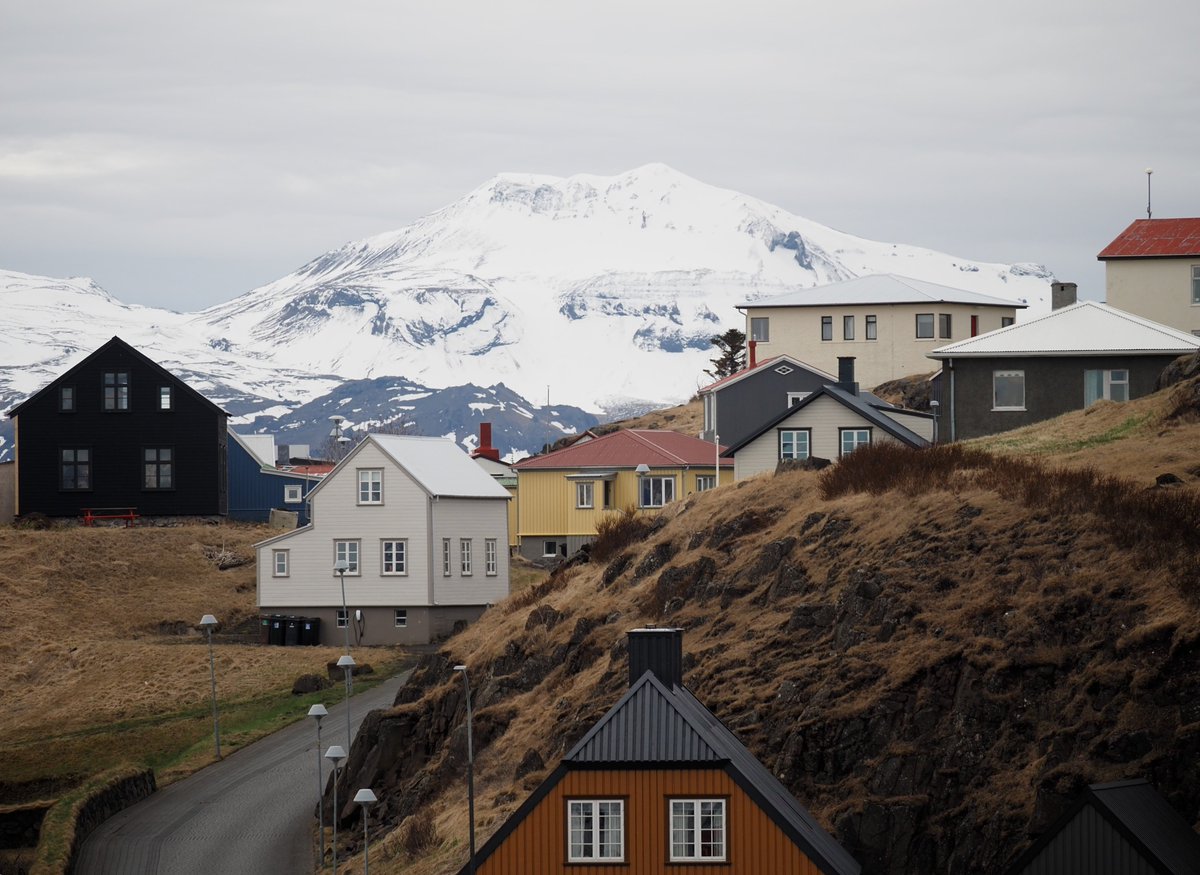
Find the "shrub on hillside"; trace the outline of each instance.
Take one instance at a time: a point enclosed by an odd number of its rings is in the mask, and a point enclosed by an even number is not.
[[[596,535],[591,544],[591,556],[594,561],[605,562],[620,553],[627,547],[644,539],[654,529],[651,518],[640,514],[632,507],[627,507],[624,511],[606,516],[600,520],[596,527]]]

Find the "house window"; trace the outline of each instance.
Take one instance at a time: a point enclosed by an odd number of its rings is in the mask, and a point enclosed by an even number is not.
[[[159,386],[159,411],[171,411],[173,408],[173,391],[171,385]]]
[[[1200,304],[1200,265],[1192,266],[1192,304]]]
[[[385,575],[403,575],[407,574],[406,560],[407,556],[407,542],[403,539],[381,541],[381,573]]]
[[[703,492],[716,488],[716,475],[696,475],[696,492]]]
[[[59,393],[59,412],[71,413],[76,412],[74,391],[74,387],[61,387]]]
[[[593,508],[594,484],[590,481],[581,481],[575,483],[576,491],[576,508]]]
[[[1084,405],[1089,406],[1099,400],[1104,399],[1123,402],[1129,400],[1129,371],[1124,369],[1117,370],[1084,370],[1085,396]]]
[[[661,507],[674,500],[674,478],[669,476],[665,477],[648,477],[642,477],[640,491],[641,507]]]
[[[284,503],[291,504],[301,503],[303,498],[301,485],[284,485]]]
[[[552,540],[545,540],[543,543],[543,558],[553,557],[557,556],[557,542]]]
[[[335,565],[340,562],[345,562],[347,566],[346,574],[353,575],[360,574],[359,558],[360,554],[360,540],[334,540],[335,554]]]
[[[60,477],[60,486],[62,490],[77,491],[91,490],[91,473],[90,449],[84,448],[69,448],[61,450]]]
[[[943,339],[948,339],[952,338],[952,314],[942,313],[938,315],[939,337]]]
[[[273,553],[273,577],[289,577],[289,550],[275,550]]]
[[[173,475],[173,452],[171,448],[145,448],[143,456],[143,488],[149,490],[169,490],[174,488]]]
[[[408,624],[407,609],[395,609],[394,614],[394,624],[396,628],[406,628]]]
[[[1001,327],[1007,327],[1013,325],[1015,321],[1015,317],[1007,316],[1001,316]]]
[[[877,340],[878,329],[877,328],[877,316],[868,314],[865,318],[865,339],[871,341]]]
[[[860,447],[869,445],[871,441],[871,429],[839,429],[840,443],[840,455],[844,456],[849,454]]]
[[[797,430],[779,430],[779,442],[780,458],[798,460],[808,459],[810,455],[810,429],[801,429]]]
[[[125,371],[103,372],[103,410],[108,411],[128,411],[130,406],[129,385],[129,372]]]
[[[485,574],[489,576],[496,576],[498,573],[498,553],[497,540],[493,538],[485,539]]]
[[[993,371],[993,410],[1025,410],[1025,383],[1023,371]]]
[[[812,393],[809,392],[787,392],[787,405],[789,408],[795,406]]]
[[[725,810],[726,804],[724,799],[672,799],[670,803],[671,817],[671,841],[670,862],[721,861],[726,860],[726,847],[727,843]]]
[[[833,316],[821,316],[821,341],[833,341]]]
[[[379,469],[360,469],[358,473],[358,504],[362,505],[383,504],[382,493],[383,470]]]
[[[601,800],[574,800],[568,800],[568,862],[585,862],[597,860],[619,862],[624,861],[624,801],[619,799]]]
[[[451,577],[452,569],[452,563],[451,542],[451,538],[442,538],[442,572],[444,577]]]
[[[855,339],[855,335],[854,316],[848,315],[843,317],[843,336],[844,340],[851,340]]]
[[[339,628],[345,628],[347,625],[347,609],[341,608],[336,608],[336,626]]]
[[[461,575],[468,576],[472,574],[472,543],[471,539],[460,539],[460,557]]]
[[[934,336],[934,314],[930,313],[918,313],[916,316],[916,333],[915,335],[917,339],[932,339]]]
[[[751,319],[751,340],[759,342],[769,342],[769,317],[755,317]]]
[[[602,487],[603,493],[603,507],[610,510],[613,506],[613,491],[614,487],[613,482],[609,480],[605,480]]]

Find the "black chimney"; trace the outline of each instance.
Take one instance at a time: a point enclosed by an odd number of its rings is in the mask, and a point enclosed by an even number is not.
[[[855,380],[855,369],[854,367],[855,357],[851,356],[838,356],[838,386],[853,395],[858,396],[858,384]]]
[[[629,682],[631,686],[649,669],[668,688],[682,685],[682,628],[643,628],[628,631]]]

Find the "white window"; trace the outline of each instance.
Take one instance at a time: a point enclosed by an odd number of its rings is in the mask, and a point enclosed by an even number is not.
[[[1089,406],[1099,400],[1104,399],[1123,402],[1129,400],[1129,371],[1124,369],[1116,370],[1085,370],[1085,406]]]
[[[670,862],[711,861],[724,861],[726,857],[727,837],[724,799],[673,799],[670,804],[671,814],[671,839]]]
[[[394,616],[395,616],[394,623],[396,628],[406,628],[408,619],[406,609],[395,609]]]
[[[755,317],[751,319],[751,340],[759,342],[769,342],[769,317]]]
[[[357,575],[361,572],[359,566],[360,544],[359,540],[336,540],[334,543],[335,549],[334,563],[345,562],[348,566],[345,573],[349,575]]]
[[[594,484],[590,481],[581,481],[575,483],[576,489],[576,507],[585,509],[594,507]]]
[[[169,411],[173,409],[173,394],[171,385],[159,386],[159,407],[160,411]]]
[[[1200,265],[1196,265],[1192,267],[1192,304],[1200,304]]]
[[[641,502],[640,507],[661,507],[674,500],[674,478],[669,476],[647,476],[641,478],[640,496]]]
[[[285,485],[284,490],[284,503],[291,504],[301,503],[303,498],[301,485]]]
[[[865,318],[865,335],[867,340],[872,341],[877,340],[878,335],[877,320],[877,316],[868,314]]]
[[[843,316],[843,334],[844,340],[851,340],[855,339],[855,333],[854,316],[850,315]]]
[[[702,492],[710,490],[716,487],[716,475],[696,475],[696,492]]]
[[[461,574],[467,576],[472,574],[472,543],[471,539],[460,539],[460,556]]]
[[[275,550],[273,553],[273,577],[289,577],[289,550]]]
[[[360,469],[358,473],[358,501],[359,505],[372,504],[382,504],[383,500],[382,493],[383,470],[379,469]]]
[[[1025,384],[1023,371],[993,371],[993,410],[1025,410]]]
[[[393,540],[382,540],[381,545],[381,573],[385,575],[407,575],[406,561],[407,557],[407,541],[403,538]]]
[[[451,538],[442,538],[442,570],[443,576],[447,577],[451,576],[452,570],[452,563],[451,542]]]
[[[336,626],[339,628],[344,628],[347,624],[347,610],[339,607],[336,611]]]
[[[558,556],[557,546],[557,542],[552,540],[545,540],[543,543],[543,558]]]
[[[930,313],[918,313],[916,316],[916,339],[932,339],[934,336],[934,314]]]
[[[810,392],[787,392],[787,406],[792,407],[796,405],[811,394]]]
[[[779,430],[779,445],[780,459],[804,460],[810,457],[810,432],[807,428],[797,430]]]
[[[845,456],[862,446],[870,445],[871,439],[871,433],[870,429],[840,429],[840,439],[841,455]]]
[[[568,862],[584,862],[596,860],[620,862],[624,860],[624,800],[568,800]]]
[[[489,576],[496,576],[498,573],[498,553],[497,540],[493,538],[485,539],[485,573]]]

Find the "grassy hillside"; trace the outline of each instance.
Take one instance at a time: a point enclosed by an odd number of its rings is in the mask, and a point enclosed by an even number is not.
[[[380,873],[451,874],[466,860],[463,700],[450,666],[466,662],[476,691],[477,792],[481,843],[619,696],[625,683],[624,633],[641,624],[670,624],[685,628],[685,682],[858,858],[867,873],[998,872],[1089,782],[1148,776],[1191,822],[1200,814],[1200,469],[1196,382],[1128,405],[1103,405],[967,448],[858,454],[825,474],[794,471],[735,484],[676,503],[647,525],[628,524],[623,543],[502,604],[419,666],[394,707],[366,723],[342,789],[372,785],[381,799],[371,863]],[[1177,474],[1180,485],[1155,488],[1157,475]],[[1083,471],[1089,461],[1122,479]]]

